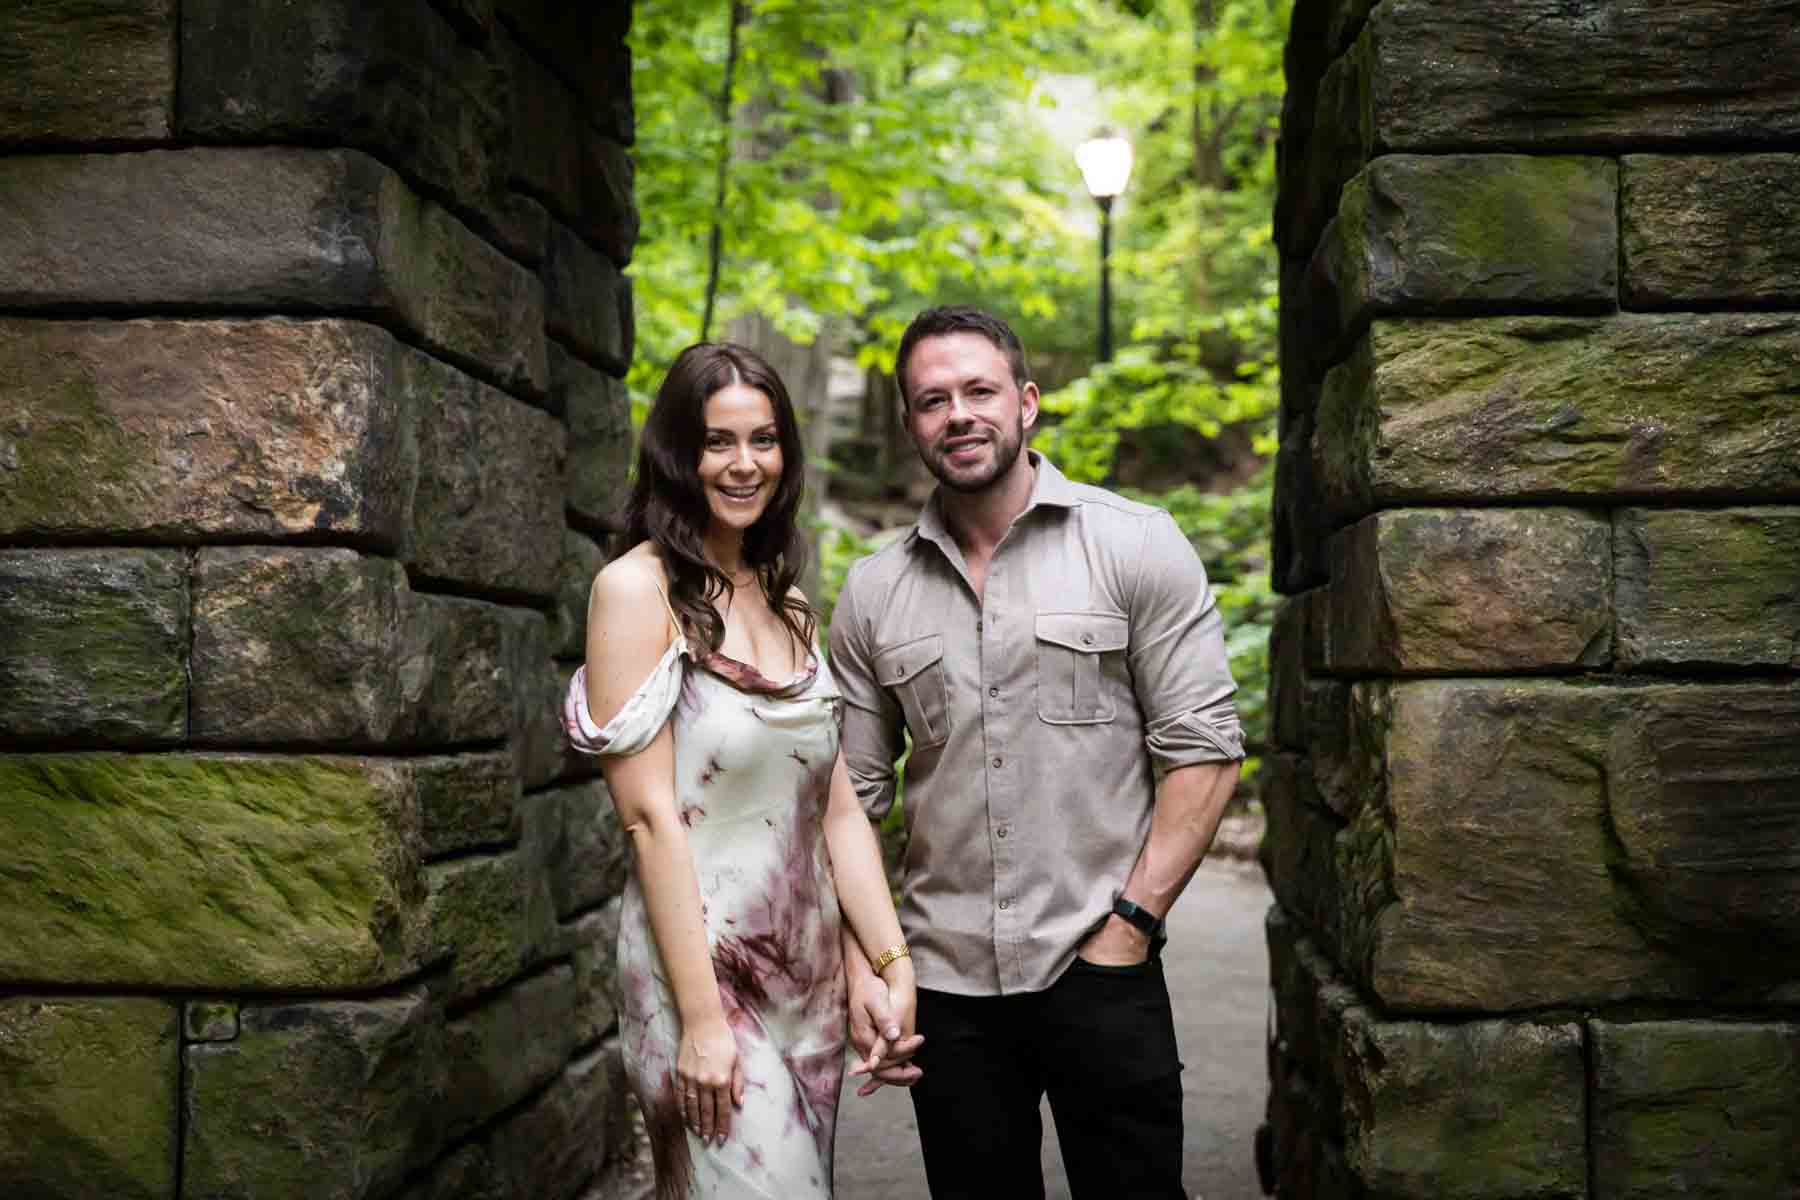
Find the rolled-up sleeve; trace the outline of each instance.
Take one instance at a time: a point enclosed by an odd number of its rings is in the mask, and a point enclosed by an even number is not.
[[[891,695],[876,682],[872,639],[856,598],[858,571],[853,567],[840,593],[829,633],[831,670],[845,701],[841,750],[858,799],[871,819],[880,820],[892,806],[896,793],[894,765],[904,746],[903,714]]]
[[[1220,614],[1203,567],[1188,541],[1165,512],[1148,520],[1132,600],[1129,660],[1135,692],[1145,719],[1145,742],[1158,778],[1174,768],[1208,762],[1241,760],[1244,756],[1241,730],[1233,702],[1236,686],[1229,669]]]

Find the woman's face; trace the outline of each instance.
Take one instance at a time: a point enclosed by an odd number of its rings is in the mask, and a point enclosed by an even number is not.
[[[698,471],[714,526],[742,533],[759,519],[773,498],[782,475],[783,461],[774,407],[768,395],[742,384],[730,384],[709,396],[704,405],[705,428]]]

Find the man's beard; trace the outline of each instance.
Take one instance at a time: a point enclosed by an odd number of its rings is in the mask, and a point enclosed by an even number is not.
[[[933,446],[931,452],[921,456],[927,468],[944,488],[966,494],[978,493],[990,487],[1013,467],[1023,449],[1024,439],[1023,419],[1021,414],[1009,436],[1003,432],[991,441],[992,455],[988,465],[973,474],[957,475],[946,461],[947,455]]]

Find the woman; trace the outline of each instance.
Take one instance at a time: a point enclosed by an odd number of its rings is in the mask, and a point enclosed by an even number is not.
[[[795,524],[803,483],[803,450],[790,399],[776,374],[752,352],[731,344],[699,344],[678,356],[646,421],[624,524],[631,549],[597,575],[590,595],[586,665],[572,681],[564,718],[576,747],[605,756],[602,767],[635,856],[635,874],[624,898],[619,945],[622,1044],[626,1071],[647,1121],[661,1197],[829,1197],[837,1099],[843,1072],[847,1003],[842,944],[868,955],[888,993],[867,999],[911,1032],[915,984],[874,838],[838,753],[839,694],[815,647],[813,612],[794,585],[805,551]],[[840,909],[855,936],[840,942]],[[880,1047],[857,1071],[873,1069]]]

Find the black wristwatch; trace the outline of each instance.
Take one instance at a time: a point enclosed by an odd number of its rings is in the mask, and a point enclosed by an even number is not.
[[[1163,919],[1156,916],[1146,909],[1120,895],[1115,898],[1112,912],[1121,917],[1145,934],[1154,942],[1166,941],[1165,924]]]

